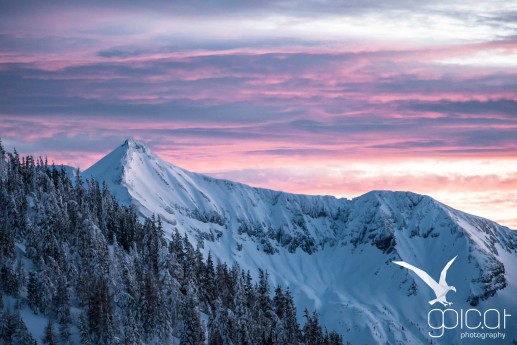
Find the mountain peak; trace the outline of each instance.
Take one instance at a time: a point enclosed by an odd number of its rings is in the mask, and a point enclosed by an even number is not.
[[[143,143],[134,139],[133,137],[128,137],[130,138],[127,138],[122,146],[124,146],[128,148],[128,149],[132,149],[143,152],[148,153],[150,152],[149,148]]]

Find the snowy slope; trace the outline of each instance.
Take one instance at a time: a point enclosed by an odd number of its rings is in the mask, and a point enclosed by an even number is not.
[[[416,275],[390,262],[394,260],[403,260],[423,269],[437,280],[444,265],[454,256],[459,256],[449,270],[447,282],[457,288],[457,293],[451,292],[446,297],[458,308],[506,308],[516,315],[507,328],[505,342],[517,337],[517,273],[517,233],[488,220],[455,210],[429,197],[407,192],[374,191],[350,200],[324,196],[299,195],[257,188],[186,171],[159,158],[140,142],[129,140],[84,172],[84,177],[93,177],[105,182],[121,202],[134,204],[142,216],[160,215],[168,232],[177,230],[187,234],[192,241],[202,243],[205,253],[212,252],[218,259],[229,263],[236,261],[244,268],[256,273],[258,267],[268,270],[274,284],[290,285],[298,305],[317,309],[324,324],[344,334],[353,343],[429,343],[427,313],[432,307],[426,302],[434,298],[431,291]],[[459,342],[459,330],[452,330],[434,343]]]

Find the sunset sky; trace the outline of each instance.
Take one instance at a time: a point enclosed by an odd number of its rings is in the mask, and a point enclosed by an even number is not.
[[[407,190],[429,195],[458,209],[480,215],[517,229],[517,2],[493,0],[469,1],[377,1],[227,1],[96,1],[85,2],[0,1],[0,137],[9,151],[14,147],[22,154],[46,155],[55,162],[78,166],[83,170],[131,136],[147,144],[157,155],[183,168],[262,187],[298,193],[325,194],[351,198],[373,189]]]

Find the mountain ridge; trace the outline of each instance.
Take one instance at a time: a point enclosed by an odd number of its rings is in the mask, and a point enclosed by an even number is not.
[[[349,339],[368,343],[403,342],[417,343],[426,339],[423,331],[408,324],[408,320],[423,316],[417,312],[400,308],[396,305],[404,297],[411,300],[415,309],[419,301],[429,297],[428,291],[420,291],[418,279],[389,265],[393,259],[410,261],[421,268],[437,260],[433,253],[450,258],[460,253],[456,265],[470,278],[460,281],[457,295],[466,306],[487,305],[495,299],[501,300],[500,304],[508,303],[504,290],[516,291],[517,281],[508,271],[508,267],[515,265],[516,233],[492,221],[456,210],[430,197],[408,192],[371,191],[353,199],[287,193],[260,188],[187,171],[161,159],[143,144],[129,138],[125,143],[82,173],[105,182],[119,200],[134,205],[142,216],[159,215],[169,235],[177,230],[202,247],[205,253],[211,252],[218,260],[229,263],[236,261],[245,269],[268,267],[273,283],[291,286],[297,303],[312,306],[319,310],[323,321],[333,328],[352,335]],[[392,282],[390,290],[398,296],[393,302],[381,297],[383,292],[369,285]],[[366,290],[379,297],[381,308],[365,300]],[[361,276],[351,269],[354,265],[362,272]],[[390,331],[393,323],[401,326]]]

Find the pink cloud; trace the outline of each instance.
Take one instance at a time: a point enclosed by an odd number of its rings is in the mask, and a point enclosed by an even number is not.
[[[411,40],[381,42],[370,36],[359,39],[343,37],[332,41],[305,42],[298,37],[286,37],[292,41],[279,44],[267,36],[263,37],[237,21],[234,35],[225,40],[227,33],[216,31],[222,39],[203,41],[203,20],[190,13],[186,20],[199,20],[201,34],[193,29],[186,33],[181,31],[186,21],[170,21],[165,14],[151,10],[140,13],[130,8],[116,10],[108,6],[101,11],[96,6],[64,7],[5,16],[3,36],[7,41],[0,53],[1,94],[0,135],[5,143],[27,154],[46,155],[55,162],[87,167],[131,135],[148,142],[161,157],[190,170],[210,173],[264,187],[302,193],[356,196],[372,189],[410,190],[427,194],[442,193],[454,206],[483,211],[481,206],[464,201],[459,195],[500,193],[501,208],[512,210],[509,201],[517,191],[516,172],[471,175],[469,169],[455,173],[430,172],[419,175],[413,169],[404,174],[383,171],[383,167],[395,162],[406,163],[425,158],[446,162],[486,159],[494,162],[515,160],[517,154],[515,110],[517,69],[514,64],[503,68],[489,63],[473,66],[445,63],[453,59],[464,59],[484,54],[510,57],[517,53],[517,41],[492,35],[481,42],[461,44],[456,40],[428,44]],[[374,175],[360,169],[345,175],[335,173],[335,167],[366,164],[378,170]],[[495,218],[517,223],[511,216],[492,210]]]

